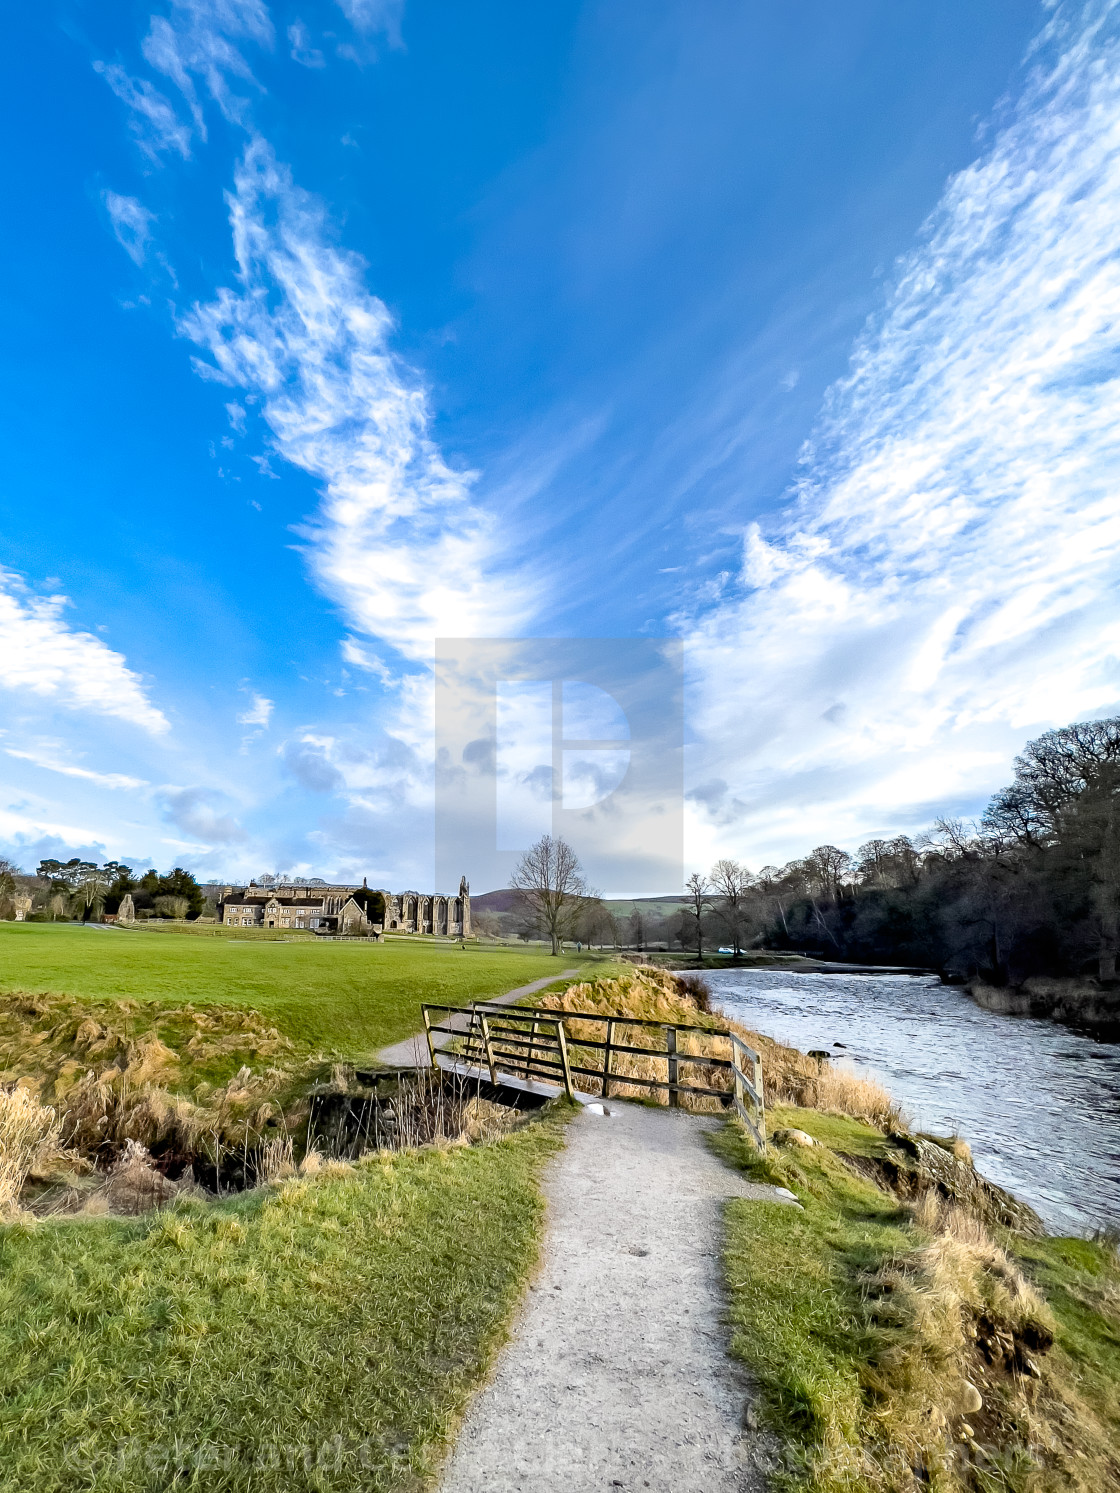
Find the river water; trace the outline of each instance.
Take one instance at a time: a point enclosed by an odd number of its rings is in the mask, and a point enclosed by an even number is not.
[[[800,1050],[827,1049],[855,1071],[880,1079],[920,1130],[937,1134],[957,1133],[969,1140],[977,1167],[991,1179],[1034,1206],[1053,1233],[1080,1233],[1106,1225],[1120,1228],[1120,1045],[1103,1043],[1053,1023],[985,1012],[957,989],[928,976],[792,974],[779,970],[725,970],[705,972],[716,1005],[729,1017]]]

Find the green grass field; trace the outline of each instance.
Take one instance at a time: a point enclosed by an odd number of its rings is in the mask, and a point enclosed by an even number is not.
[[[302,940],[289,943],[246,936],[244,940],[176,936],[165,932],[94,930],[74,924],[0,924],[0,991],[55,992],[86,998],[143,1000],[162,1003],[253,1007],[292,1041],[359,1061],[421,1028],[419,1008],[422,1001],[464,1002],[492,997],[539,978],[584,965],[588,957],[484,946],[391,941],[381,944]]]
[[[429,1484],[468,1393],[483,1375],[537,1256],[543,1208],[538,1185],[541,1166],[562,1142],[564,1108],[505,1138],[482,1145],[373,1156],[355,1166],[288,1181],[221,1204],[185,1201],[138,1219],[58,1220],[0,1228],[0,1489],[7,1493],[147,1493],[170,1488],[204,1488],[213,1493],[359,1493],[413,1493]]]

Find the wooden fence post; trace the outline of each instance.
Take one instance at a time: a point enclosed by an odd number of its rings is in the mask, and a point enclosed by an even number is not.
[[[669,1107],[679,1107],[677,1047],[677,1035],[675,1027],[670,1026],[666,1030],[666,1042],[668,1061]]]
[[[603,1098],[609,1097],[610,1069],[614,1026],[614,1020],[608,1017],[604,1061],[604,1072],[602,1090]]]
[[[491,1083],[497,1086],[497,1073],[487,1018],[479,1013],[479,1017],[487,1064],[489,1070]]]
[[[752,1060],[752,1081],[758,1097],[758,1129],[763,1151],[766,1147],[766,1123],[762,1066],[760,1061],[757,1057]]]
[[[422,1011],[425,1031],[431,1067],[435,1069],[437,1065],[436,1060],[434,1043],[431,1028],[430,1016],[428,1006],[423,1006]]]
[[[574,1102],[575,1098],[569,1064],[566,1036],[562,1020],[558,1020],[556,1024],[558,1045],[562,1064],[565,1090],[568,1098]]]

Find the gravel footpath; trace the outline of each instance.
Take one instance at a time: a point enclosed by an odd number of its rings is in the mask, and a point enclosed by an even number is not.
[[[378,1060],[392,1067],[410,1068],[429,1065],[429,1055],[426,1034],[420,1033],[383,1049],[377,1054]],[[501,1005],[512,1004],[525,996],[536,993],[559,979],[573,977],[579,973],[577,968],[563,970],[516,988],[499,996],[488,998],[485,1003],[489,1005]],[[437,1050],[446,1047],[452,1040],[451,1033],[436,1033],[433,1040]],[[446,1024],[462,1031],[467,1031],[469,1017],[453,1017]]]
[[[764,1487],[762,1438],[743,1429],[750,1387],[726,1355],[719,1253],[723,1200],[733,1196],[783,1203],[775,1189],[747,1182],[710,1155],[701,1132],[720,1121],[677,1112],[609,1102],[609,1117],[585,1111],[570,1123],[567,1145],[546,1176],[548,1224],[541,1269],[490,1382],[473,1400],[441,1484],[442,1493],[608,1493],[616,1489],[676,1493],[751,1493]]]

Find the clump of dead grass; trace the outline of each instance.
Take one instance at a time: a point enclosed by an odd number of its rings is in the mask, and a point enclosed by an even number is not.
[[[14,1086],[0,1090],[0,1219],[20,1213],[19,1199],[28,1177],[63,1158],[61,1123],[54,1109],[41,1103],[39,1099],[25,1088]]]
[[[179,1184],[170,1180],[160,1172],[146,1148],[134,1140],[129,1140],[121,1154],[111,1167],[99,1192],[111,1214],[135,1216],[164,1205],[181,1193],[190,1183]]]
[[[941,1470],[947,1489],[972,1485],[960,1469],[983,1468],[998,1447],[1001,1466],[1030,1462],[1029,1448],[1045,1435],[1037,1401],[1044,1360],[1054,1341],[1055,1322],[1046,1302],[979,1218],[930,1192],[910,1207],[914,1228],[929,1241],[889,1261],[866,1282],[867,1313],[874,1345],[861,1378],[869,1398],[874,1439],[904,1452],[912,1465]]]

